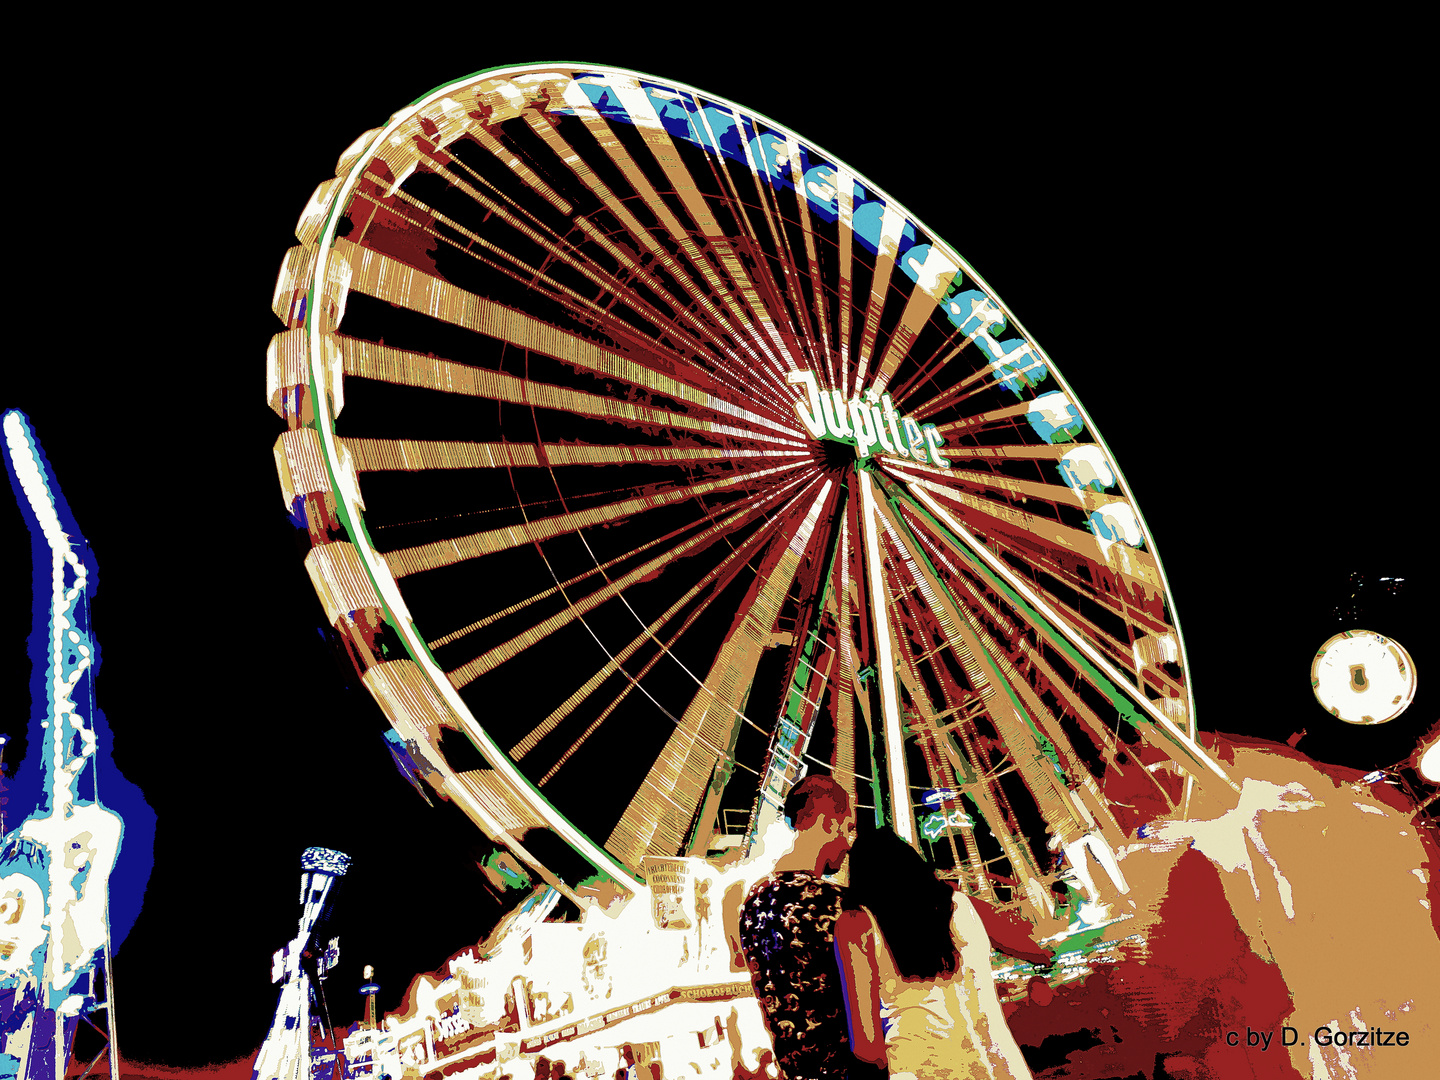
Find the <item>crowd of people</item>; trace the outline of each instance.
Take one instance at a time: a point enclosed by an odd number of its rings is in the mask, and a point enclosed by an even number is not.
[[[784,1080],[864,1080],[885,1075],[906,1080],[949,1080],[960,1077],[1029,1080],[1031,1073],[1006,1022],[991,974],[990,939],[970,898],[935,877],[919,853],[887,827],[856,837],[855,812],[844,788],[826,776],[811,776],[793,788],[783,809],[796,834],[793,844],[776,862],[773,871],[751,887],[732,925],[732,960],[748,967]],[[829,880],[849,855],[848,887]]]

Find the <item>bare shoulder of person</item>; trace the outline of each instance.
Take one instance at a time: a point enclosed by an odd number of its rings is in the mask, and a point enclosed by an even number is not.
[[[966,943],[976,940],[988,940],[988,935],[980,915],[975,906],[964,892],[958,890],[954,893],[952,923],[958,946],[963,947]]]

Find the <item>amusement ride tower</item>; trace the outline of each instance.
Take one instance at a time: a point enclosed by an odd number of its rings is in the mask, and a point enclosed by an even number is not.
[[[272,981],[283,983],[273,1025],[256,1059],[253,1075],[256,1080],[311,1080],[315,1038],[312,1029],[318,1025],[331,1043],[331,1059],[334,1041],[324,1003],[321,981],[338,959],[338,945],[334,939],[323,945],[320,936],[328,919],[334,882],[346,873],[350,862],[348,854],[321,847],[306,848],[301,859],[301,909],[296,936],[273,956]]]
[[[83,1020],[103,1034],[106,1043],[89,1067],[108,1053],[111,1078],[119,1076],[110,954],[109,878],[120,850],[123,826],[120,816],[100,802],[93,678],[98,651],[91,632],[89,597],[95,562],[75,524],[62,516],[64,503],[27,420],[15,410],[2,418],[6,451],[41,551],[49,550],[47,587],[36,588],[45,624],[44,657],[34,656],[45,686],[44,719],[31,731],[31,752],[43,761],[39,805],[0,842],[0,1077],[63,1079],[69,1066],[76,1029]]]

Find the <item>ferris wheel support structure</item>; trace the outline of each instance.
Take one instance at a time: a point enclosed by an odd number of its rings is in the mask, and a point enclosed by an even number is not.
[[[878,662],[884,729],[885,759],[887,768],[888,792],[893,826],[900,837],[913,845],[915,835],[901,724],[898,678],[895,667],[889,599],[884,586],[885,579],[879,543],[876,505],[869,472],[857,469],[861,497],[861,511],[864,523],[864,536],[874,630],[875,655]]]

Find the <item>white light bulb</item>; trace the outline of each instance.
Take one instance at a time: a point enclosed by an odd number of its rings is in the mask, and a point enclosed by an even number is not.
[[[1422,755],[1418,764],[1419,771],[1423,777],[1433,783],[1440,783],[1440,740],[1430,746]]]

